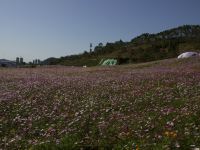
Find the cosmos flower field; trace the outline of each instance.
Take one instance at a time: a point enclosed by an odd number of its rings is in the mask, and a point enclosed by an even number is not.
[[[182,149],[180,150],[189,149],[200,148],[200,59],[189,59],[177,60],[173,59],[140,64],[126,65],[110,67],[95,67],[89,68],[56,66],[52,67],[24,68],[0,68],[0,149],[53,149],[139,149]]]

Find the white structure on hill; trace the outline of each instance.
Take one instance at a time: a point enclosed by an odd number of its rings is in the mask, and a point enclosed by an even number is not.
[[[178,59],[183,58],[195,57],[200,56],[200,54],[196,52],[187,52],[180,54],[178,57]]]

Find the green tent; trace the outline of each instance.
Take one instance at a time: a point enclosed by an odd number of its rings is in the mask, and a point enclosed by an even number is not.
[[[107,60],[103,61],[104,62],[100,65],[104,66],[108,66],[117,65],[117,60],[115,59],[105,59]]]

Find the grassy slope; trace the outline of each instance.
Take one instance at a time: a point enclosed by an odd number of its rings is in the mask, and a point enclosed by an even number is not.
[[[181,60],[173,59],[158,61],[139,64],[110,67],[103,67],[81,68],[69,67],[25,69],[0,69],[0,126],[1,130],[0,135],[1,138],[0,147],[4,149],[75,149],[81,148],[124,149],[131,149],[135,143],[142,149],[175,149],[179,146],[183,149],[189,149],[193,147],[200,147],[200,122],[199,118],[200,112],[200,59],[185,59]]]

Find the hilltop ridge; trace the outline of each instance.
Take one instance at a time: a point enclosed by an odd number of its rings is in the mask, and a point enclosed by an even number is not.
[[[132,63],[145,62],[170,58],[176,57],[179,54],[186,51],[191,50],[200,51],[200,25],[184,25],[176,28],[171,29],[160,32],[155,34],[145,33],[138,36],[127,42],[120,40],[113,43],[107,43],[105,46],[101,43],[98,44],[91,53],[85,51],[81,54],[74,55],[57,58],[49,58],[43,61],[44,64],[55,65],[60,64],[58,65],[77,66],[81,66],[85,65],[90,66],[94,66],[99,64],[100,60],[108,58],[115,58],[121,60],[120,64],[127,63]]]

